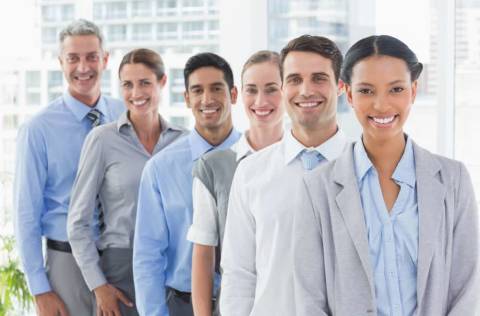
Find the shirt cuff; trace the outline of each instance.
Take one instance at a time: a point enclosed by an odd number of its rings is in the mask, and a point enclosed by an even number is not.
[[[85,281],[90,291],[92,291],[98,287],[100,286],[108,283],[102,270],[97,266],[89,268],[87,270],[86,268],[84,273],[82,273],[85,279]]]
[[[214,247],[218,245],[218,238],[217,234],[209,232],[207,232],[196,227],[192,225],[189,229],[187,235],[187,240],[194,243]]]
[[[38,273],[35,275],[28,276],[27,278],[30,291],[33,296],[45,293],[52,291],[46,273],[42,272],[43,273]]]

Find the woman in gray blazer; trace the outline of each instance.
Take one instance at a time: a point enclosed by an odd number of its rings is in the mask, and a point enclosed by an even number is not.
[[[139,184],[143,168],[149,159],[184,133],[183,129],[170,125],[158,112],[166,79],[163,61],[157,53],[148,49],[135,49],[124,56],[119,67],[120,88],[127,111],[115,122],[97,127],[87,136],[82,150],[77,174],[72,191],[67,224],[68,235],[74,257],[90,290],[95,294],[97,309],[96,315],[138,315],[135,305],[135,298],[132,267],[132,253]],[[98,236],[91,231],[95,224],[94,211],[96,207],[100,210],[100,230]]]
[[[394,37],[383,35],[364,38],[352,46],[346,54],[341,77],[345,84],[347,99],[363,129],[361,140],[351,145],[341,157],[305,176],[305,203],[296,211],[294,240],[295,258],[295,295],[297,315],[331,315],[340,316],[363,315],[410,315],[433,316],[450,315],[475,316],[478,297],[478,218],[476,201],[468,172],[462,163],[430,153],[416,144],[402,129],[417,94],[417,81],[423,66],[408,46]]]

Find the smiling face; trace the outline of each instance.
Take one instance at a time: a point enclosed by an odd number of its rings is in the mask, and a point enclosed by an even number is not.
[[[125,64],[122,68],[120,72],[121,90],[124,102],[128,108],[130,117],[133,118],[149,115],[158,116],[158,106],[161,100],[161,94],[166,82],[166,77],[165,75],[159,80],[153,71],[142,63],[136,63],[132,64]]]
[[[281,88],[281,80],[279,67],[274,63],[268,61],[249,66],[244,72],[242,80],[242,97],[246,112],[251,126],[265,127],[274,126],[282,122],[284,110],[281,101],[282,97]]]
[[[92,105],[96,102],[100,95],[101,77],[103,71],[106,67],[108,60],[108,54],[102,50],[98,37],[94,35],[78,35],[74,36],[66,36],[61,47],[62,51],[59,60],[66,79],[68,83],[68,89],[71,95],[80,101],[88,105]]]
[[[205,130],[214,131],[221,129],[231,129],[232,125],[231,118],[231,105],[236,102],[237,95],[237,91],[235,87],[230,90],[226,81],[225,81],[223,72],[217,68],[208,66],[199,68],[190,74],[188,80],[188,88],[185,94],[185,99],[188,106],[192,111],[195,118],[195,128],[202,134]]]
[[[350,85],[346,85],[347,99],[354,110],[363,130],[363,136],[365,141],[377,141],[381,142],[398,138],[403,138],[403,127],[415,99],[417,86],[417,81],[412,82],[409,71],[405,62],[401,59],[388,56],[373,56],[362,60],[353,66],[352,76]]]
[[[292,121],[292,128],[294,132],[298,129],[308,130],[313,129],[336,129],[336,117],[337,97],[340,92],[338,84],[336,82],[331,60],[313,52],[291,51],[286,57],[283,64],[283,90],[286,109]]]

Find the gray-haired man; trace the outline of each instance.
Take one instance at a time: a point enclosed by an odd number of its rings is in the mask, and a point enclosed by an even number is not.
[[[76,175],[79,156],[85,137],[94,126],[115,120],[124,109],[120,101],[101,95],[100,89],[102,73],[108,63],[108,54],[103,48],[103,38],[98,27],[87,20],[76,20],[59,33],[60,44],[59,61],[68,85],[68,89],[22,127],[18,135],[18,147],[14,199],[16,236],[20,255],[30,290],[34,296],[38,315],[94,315],[94,297],[87,287],[72,255],[70,246],[67,240],[66,223],[71,189]],[[43,235],[46,239],[47,248],[45,265],[43,260],[42,239]]]

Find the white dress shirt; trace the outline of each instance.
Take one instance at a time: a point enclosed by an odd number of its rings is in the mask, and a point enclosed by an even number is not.
[[[292,136],[291,132],[287,132],[282,141],[264,149],[244,159],[237,168],[231,189],[221,264],[223,269],[222,294],[220,301],[220,309],[222,316],[236,316],[295,315],[293,273],[292,240],[293,224],[293,213],[299,203],[297,193],[303,186],[303,176],[307,171],[303,169],[299,156],[305,147]],[[328,161],[335,159],[345,150],[347,142],[343,132],[339,130],[335,135],[315,149]]]

